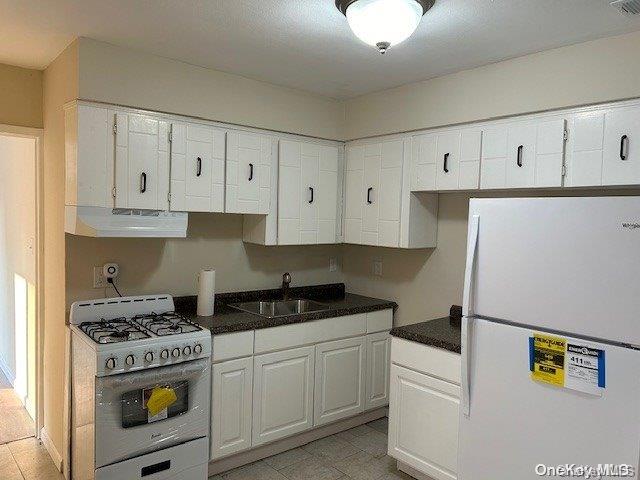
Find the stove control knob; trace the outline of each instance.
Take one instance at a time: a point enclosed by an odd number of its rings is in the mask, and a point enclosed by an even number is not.
[[[196,344],[193,349],[193,350],[196,355],[200,355],[202,352],[202,345],[198,344]]]
[[[153,362],[154,358],[154,353],[150,351],[145,353],[145,361],[149,363]]]
[[[179,357],[181,353],[179,348],[174,348],[172,352],[172,356],[175,358],[177,358]]]
[[[162,350],[160,355],[162,359],[168,359],[169,357],[169,350],[167,349],[163,349],[165,350]]]
[[[110,357],[112,358],[108,358],[106,362],[106,368],[110,370],[111,370],[115,369],[117,365],[117,361],[116,358]]]
[[[129,355],[125,358],[125,362],[127,366],[133,366],[135,363],[135,358],[133,355]]]
[[[183,353],[186,357],[187,356],[191,355],[192,351],[192,348],[189,346],[185,346],[183,349]]]

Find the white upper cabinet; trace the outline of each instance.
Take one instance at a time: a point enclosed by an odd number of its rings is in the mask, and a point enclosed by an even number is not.
[[[345,199],[345,242],[350,243],[396,247],[400,246],[400,225],[403,178],[403,166],[404,144],[402,139],[362,145],[351,145],[347,147],[347,157]]]
[[[564,119],[507,123],[483,128],[481,167],[481,189],[562,187],[563,171],[565,123]]]
[[[339,205],[338,189],[339,181],[339,147],[287,140],[281,140],[279,144],[278,219],[278,245],[320,244],[335,243],[337,238],[337,213]]]
[[[567,173],[565,181],[565,186],[573,187],[602,185],[603,153],[605,115],[603,111],[597,111],[576,114],[569,122],[566,163],[567,167]]]
[[[477,189],[479,185],[480,155],[481,141],[482,134],[480,130],[461,130],[453,129],[438,133],[430,133],[413,137],[412,142],[412,168],[411,191],[444,191]]]
[[[116,120],[115,137],[115,186],[116,190],[115,207],[122,208],[157,210],[168,210],[169,176],[169,134],[170,124],[155,117],[148,115],[120,112],[115,115]]]
[[[114,150],[113,131],[115,112],[106,108],[80,104],[72,104],[65,107],[65,147],[66,179],[65,204],[72,206],[97,207],[107,207],[112,208],[114,204],[113,192],[114,182]]]
[[[634,107],[617,109],[607,112],[605,120],[603,156],[602,184],[607,185],[627,185],[640,184],[640,107]]]
[[[270,136],[247,132],[229,131],[227,135],[226,162],[226,204],[225,211],[229,213],[259,214],[265,215],[270,212],[271,203],[273,146],[274,141]]]
[[[225,131],[200,124],[188,123],[172,123],[171,140],[170,207],[171,211],[203,212],[224,212],[225,146]]]

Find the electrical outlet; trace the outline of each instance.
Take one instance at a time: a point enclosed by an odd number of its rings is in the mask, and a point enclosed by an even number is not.
[[[93,288],[107,288],[107,282],[103,272],[103,266],[93,266]]]
[[[337,258],[333,257],[330,257],[329,262],[329,270],[330,272],[334,272],[337,271]]]
[[[378,276],[382,276],[383,272],[383,264],[382,259],[378,258],[373,260],[373,266],[372,271],[373,269],[373,275]]]

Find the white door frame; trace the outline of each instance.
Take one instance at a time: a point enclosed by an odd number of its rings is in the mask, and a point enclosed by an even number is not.
[[[44,332],[43,323],[44,319],[43,276],[43,251],[44,243],[42,238],[44,218],[42,214],[43,210],[43,151],[44,129],[0,124],[0,135],[34,139],[36,150],[35,166],[36,188],[36,246],[35,250],[36,270],[36,330],[35,334],[36,348],[35,368],[36,384],[35,401],[36,405],[34,422],[36,436],[39,440],[44,419],[43,384],[43,362]]]

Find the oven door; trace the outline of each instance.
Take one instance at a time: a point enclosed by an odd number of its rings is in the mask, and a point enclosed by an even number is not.
[[[97,468],[208,435],[209,427],[210,359],[201,359],[174,365],[96,379],[95,432],[96,447],[95,464]]]

